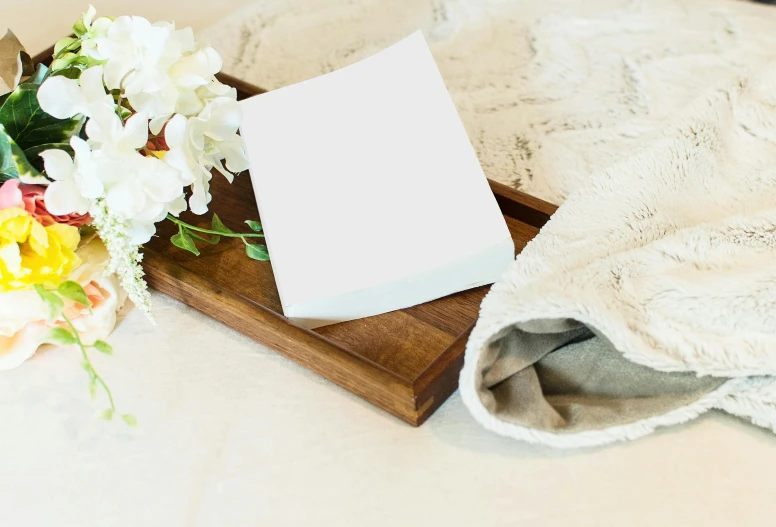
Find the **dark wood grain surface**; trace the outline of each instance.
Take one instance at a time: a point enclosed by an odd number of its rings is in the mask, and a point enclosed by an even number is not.
[[[398,311],[310,330],[294,325],[283,316],[270,262],[248,260],[241,241],[229,238],[214,246],[202,247],[198,257],[173,246],[168,240],[177,229],[169,222],[162,222],[154,239],[144,247],[144,269],[150,286],[194,308],[321,375],[413,425],[419,425],[439,407],[456,388],[465,345],[487,288],[482,287]],[[556,208],[551,204],[492,181],[490,185],[506,220],[518,252],[533,238]],[[240,174],[231,185],[215,171],[211,183],[212,200],[210,207],[231,229],[243,229],[245,219],[259,219],[249,174]],[[262,93],[260,89],[225,75],[219,75],[220,80],[237,88],[239,99]],[[184,212],[183,219],[195,225],[208,226],[210,214],[200,217]],[[35,59],[44,63],[50,51]]]

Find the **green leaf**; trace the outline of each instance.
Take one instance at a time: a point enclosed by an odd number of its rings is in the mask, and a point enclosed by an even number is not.
[[[82,286],[76,282],[72,281],[65,281],[58,286],[57,290],[60,296],[74,301],[88,308],[91,314],[91,309],[89,299]]]
[[[19,179],[25,183],[43,183],[48,184],[49,182],[29,161],[22,150],[8,134],[2,124],[0,124],[0,182],[10,179]]]
[[[90,379],[96,379],[95,371],[94,370],[91,364],[88,360],[82,360],[80,363],[82,368],[90,377]]]
[[[65,37],[56,42],[54,49],[54,55],[58,54],[64,49],[70,47],[76,43],[80,40],[70,37]]]
[[[77,64],[78,55],[74,53],[68,52],[53,60],[51,64],[51,67],[53,71],[63,70],[69,67],[75,63]]]
[[[215,244],[219,243],[220,239],[220,235],[209,235],[209,238],[206,238],[194,232],[195,231],[188,230],[187,233],[190,236],[196,241],[200,241],[201,242],[215,245]]]
[[[96,378],[91,378],[89,382],[89,392],[92,399],[96,399],[97,387],[97,383]]]
[[[252,220],[246,220],[245,222],[249,227],[249,228],[255,232],[261,232],[262,230],[262,226],[260,222]]]
[[[214,212],[212,219],[211,226],[212,224],[212,230],[216,231],[223,234],[232,234],[235,232],[225,226],[218,216]]]
[[[46,76],[48,72],[48,68],[42,64],[38,64],[35,71],[31,77],[24,82],[39,85],[42,83]]]
[[[82,72],[81,68],[75,66],[71,66],[64,69],[58,70],[53,72],[51,76],[62,76],[70,79],[77,80],[80,76]]]
[[[94,342],[93,347],[101,353],[108,355],[113,355],[113,350],[112,346],[108,343],[102,340],[98,340]]]
[[[29,160],[40,156],[40,153],[50,149],[63,150],[67,152],[72,158],[74,152],[69,142],[65,142],[61,143],[46,143],[30,147],[23,151],[25,155]]]
[[[23,83],[16,88],[0,108],[0,124],[4,125],[6,132],[22,150],[45,143],[53,143],[68,142],[71,137],[78,134],[82,127],[84,119],[80,118],[74,118],[61,120],[49,115],[41,109],[37,99],[37,94],[39,86],[31,83]]]
[[[103,419],[107,421],[113,420],[112,419],[114,415],[114,411],[113,410],[109,408],[102,412],[101,417]]]
[[[197,256],[201,255],[190,235],[180,227],[179,232],[171,237],[171,241],[175,246],[190,252]]]
[[[132,415],[128,414],[123,414],[122,418],[126,424],[132,427],[137,427],[138,425],[137,419]]]
[[[44,338],[45,342],[63,345],[70,345],[76,343],[76,338],[68,329],[61,327],[55,327],[48,331]]]
[[[34,288],[46,305],[48,310],[48,317],[49,321],[55,320],[60,314],[64,308],[64,304],[61,298],[55,294],[46,290],[41,284],[35,284]]]
[[[82,18],[75,23],[72,27],[73,32],[76,36],[81,37],[87,33],[88,31]]]
[[[269,261],[269,254],[265,245],[246,244],[246,253],[249,258],[256,260],[263,261]]]

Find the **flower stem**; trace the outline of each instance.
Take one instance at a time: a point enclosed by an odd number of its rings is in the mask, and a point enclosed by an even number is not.
[[[108,397],[112,411],[116,413],[116,406],[111,391],[106,383],[94,368],[89,358],[84,345],[77,330],[74,326],[69,318],[62,312],[62,317],[69,327],[75,339],[76,343],[80,350],[86,365],[88,366],[89,373],[93,376],[94,380],[102,386]]]
[[[241,238],[243,239],[247,237],[264,237],[264,234],[254,233],[230,233],[201,228],[189,224],[169,214],[168,213],[167,219],[179,225],[191,230],[202,233],[222,236],[226,237]]]
[[[124,94],[124,84],[130,75],[135,72],[135,69],[132,69],[124,75],[120,81],[119,86],[119,95],[117,105],[117,112],[122,122],[124,121],[121,114],[121,110],[123,102]]]

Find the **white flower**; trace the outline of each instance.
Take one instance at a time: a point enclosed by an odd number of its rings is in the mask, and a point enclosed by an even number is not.
[[[81,47],[80,54],[87,57],[93,58],[96,51],[96,45],[97,39],[106,37],[110,26],[113,22],[112,18],[102,17],[95,19],[96,13],[94,6],[90,5],[86,13],[84,13],[82,20],[76,23],[75,29],[80,33],[84,33],[80,35],[81,41]]]
[[[102,186],[99,180],[89,179],[88,173],[76,170],[76,164],[83,165],[85,160],[90,157],[91,153],[87,144],[81,138],[73,137],[70,142],[75,152],[76,163],[64,150],[55,149],[47,150],[40,154],[43,160],[46,173],[53,181],[47,188],[45,194],[46,207],[51,214],[62,215],[73,213],[83,214],[87,212],[91,204],[87,196],[99,195],[102,191]]]
[[[184,180],[190,180],[192,192],[189,202],[192,212],[199,214],[205,213],[211,197],[209,192],[210,170],[213,166],[231,182],[233,178],[233,172],[239,172],[248,168],[248,161],[245,155],[241,138],[237,133],[241,118],[239,106],[235,100],[227,97],[221,97],[209,102],[198,116],[187,119],[181,115],[174,116],[167,124],[165,131],[165,140],[170,150],[163,160],[184,174]],[[225,159],[226,169],[222,164]]]
[[[137,151],[145,146],[148,140],[148,118],[142,113],[135,114],[123,125],[116,114],[100,110],[88,121],[86,129],[90,144],[77,137],[71,138],[71,144],[76,153],[74,162],[64,151],[50,150],[42,153],[47,174],[55,180],[46,191],[46,203],[53,214],[91,211],[96,200],[104,200],[112,215],[126,223],[131,243],[138,245],[147,242],[155,232],[155,224],[163,219],[168,212],[178,214],[184,209],[183,186],[192,183],[179,170],[154,156],[145,156]]]
[[[111,112],[115,111],[115,104],[111,95],[107,94],[103,82],[103,66],[95,66],[85,70],[77,81],[61,76],[49,77],[38,89],[37,98],[42,110],[50,115],[59,119],[67,119],[79,114],[89,117],[100,108],[104,108]]]
[[[133,153],[147,145],[148,138],[148,116],[143,112],[134,113],[123,125],[121,120],[116,113],[99,108],[86,125],[86,130],[89,141],[93,148],[100,148],[103,156],[117,156]]]
[[[145,156],[137,151],[145,146],[148,140],[148,120],[145,114],[138,113],[129,118],[123,127],[117,114],[98,112],[87,124],[87,133],[94,149],[95,163],[86,169],[87,175],[100,178],[104,191],[99,197],[104,197],[111,213],[128,223],[132,242],[138,244],[146,243],[155,232],[155,223],[162,220],[170,210],[179,214],[184,184],[188,184],[179,171],[154,156]]]
[[[174,112],[178,95],[177,90],[170,78],[168,71],[183,55],[196,49],[192,30],[188,28],[178,31],[174,30],[174,25],[167,23],[152,24],[144,18],[123,16],[116,19],[109,27],[105,36],[95,39],[95,49],[89,55],[105,62],[104,80],[109,89],[122,89],[134,110],[147,112],[152,118],[161,115],[169,115]]]
[[[208,103],[200,114],[195,118],[191,118],[191,140],[194,147],[200,154],[200,162],[208,166],[213,166],[231,182],[234,178],[230,172],[234,173],[246,170],[249,164],[244,152],[242,139],[237,133],[241,120],[241,113],[239,105],[235,100],[225,97],[219,97]],[[221,163],[226,160],[226,171]]]
[[[222,64],[221,56],[211,47],[204,47],[181,58],[169,70],[170,78],[178,91],[175,112],[188,116],[196,115],[201,112],[208,101],[207,96],[212,92],[199,90],[201,88],[206,88],[211,85],[226,86],[215,80],[215,74],[221,70]]]
[[[179,171],[186,183],[192,185],[192,195],[189,200],[190,209],[196,214],[204,214],[207,210],[207,205],[210,201],[209,186],[209,181],[211,177],[209,169],[200,163],[188,137],[189,128],[187,119],[182,115],[175,115],[167,124],[165,131],[165,140],[170,150],[164,155],[164,162]]]
[[[221,56],[212,48],[207,46],[200,46],[195,51],[186,54],[170,67],[168,72],[171,85],[175,87],[176,97],[174,112],[188,117],[198,115],[204,108],[207,103],[218,97],[230,97],[236,100],[236,90],[218,81],[214,75],[220,71],[222,64]],[[172,114],[159,114],[151,120],[150,129],[153,133],[158,134]]]

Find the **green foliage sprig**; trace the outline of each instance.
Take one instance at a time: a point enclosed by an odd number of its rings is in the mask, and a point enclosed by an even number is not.
[[[213,245],[219,243],[221,237],[238,238],[245,244],[247,256],[252,259],[262,261],[269,261],[269,255],[266,245],[262,245],[250,243],[250,238],[263,238],[262,227],[258,221],[249,220],[245,222],[252,232],[248,233],[239,233],[232,230],[224,224],[214,212],[211,222],[211,229],[194,226],[183,221],[171,215],[166,216],[169,220],[178,225],[178,232],[171,237],[171,242],[178,247],[199,256],[200,252],[196,245],[196,241]],[[206,233],[207,237],[201,235]]]
[[[54,289],[47,289],[39,284],[35,284],[35,290],[46,305],[48,310],[48,320],[52,322],[61,317],[68,327],[54,327],[44,337],[45,342],[64,346],[73,345],[77,346],[81,353],[82,358],[81,365],[89,377],[89,390],[92,397],[96,397],[98,385],[104,390],[109,402],[109,407],[102,412],[102,417],[109,421],[116,415],[120,415],[123,421],[130,426],[137,426],[137,419],[129,414],[118,414],[111,390],[104,379],[98,374],[91,361],[87,349],[94,349],[105,355],[113,355],[113,350],[110,344],[102,340],[98,340],[89,345],[84,344],[77,330],[71,320],[64,312],[64,299],[68,299],[87,307],[91,315],[90,303],[87,295],[81,285],[73,281],[65,281]]]
[[[47,184],[48,180],[43,173],[43,165],[39,155],[43,151],[54,148],[71,152],[69,145],[70,138],[81,133],[85,119],[81,117],[61,120],[50,116],[41,109],[37,99],[37,94],[40,84],[50,72],[45,66],[39,64],[36,72],[26,81],[20,84],[11,92],[0,98],[0,183],[8,179],[19,179],[24,183],[38,183]]]

